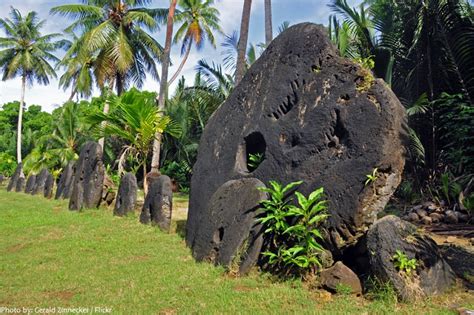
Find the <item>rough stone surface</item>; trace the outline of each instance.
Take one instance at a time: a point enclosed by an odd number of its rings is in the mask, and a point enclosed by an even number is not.
[[[32,192],[30,193],[33,195],[39,194],[44,195],[44,192],[47,179],[50,173],[49,172],[46,168],[43,168],[40,172],[36,177],[35,185]]]
[[[25,187],[25,193],[30,194],[32,193],[36,183],[36,175],[30,175],[27,180]]]
[[[56,199],[62,198],[65,199],[69,197],[68,193],[72,190],[69,189],[71,185],[73,180],[74,166],[74,162],[69,162],[62,173],[61,174],[57,187],[55,198]]]
[[[0,174],[0,185],[2,185],[4,180],[5,180],[5,176],[2,174]]]
[[[54,181],[54,176],[50,173],[48,173],[48,176],[47,176],[44,188],[44,197],[50,199],[52,198],[54,185],[55,179]]]
[[[327,269],[322,270],[320,274],[320,283],[324,288],[333,292],[337,292],[338,286],[342,285],[346,287],[351,289],[351,293],[358,295],[362,294],[362,288],[360,280],[356,274],[349,268],[339,261],[331,267]]]
[[[83,208],[96,208],[101,203],[105,169],[102,160],[102,148],[98,143],[92,142],[87,142],[82,147],[79,158],[75,165],[74,181],[72,185],[72,190],[69,202],[69,210],[80,210]]]
[[[137,181],[135,175],[131,173],[127,173],[122,176],[119,187],[114,209],[114,215],[121,216],[127,215],[129,213],[133,213],[137,198],[137,189],[138,191]]]
[[[431,295],[443,292],[454,284],[455,277],[451,268],[443,258],[435,242],[429,237],[418,232],[416,226],[400,219],[395,216],[391,215],[378,220],[370,229],[367,234],[367,247],[369,255],[370,267],[375,276],[384,281],[390,281],[394,286],[400,297],[405,300],[413,300],[419,297]],[[397,269],[394,264],[393,257],[397,250],[401,251],[411,259],[416,258],[418,265],[416,269],[416,273],[409,276]]]
[[[114,183],[111,178],[106,175],[105,175],[103,184],[102,195],[102,202],[107,206],[109,206],[114,202],[116,194],[116,187]]]
[[[447,223],[454,224],[458,223],[458,217],[454,211],[448,210],[446,213],[445,220]]]
[[[160,229],[166,232],[170,232],[172,209],[172,184],[170,179],[167,175],[162,175],[151,182],[144,203],[140,217],[140,222],[144,224],[152,223],[159,226]]]
[[[404,166],[405,112],[397,98],[382,80],[373,80],[367,71],[351,61],[339,57],[323,27],[308,23],[293,26],[276,38],[249,70],[225,103],[220,106],[210,119],[203,133],[199,147],[198,157],[193,169],[189,212],[186,229],[186,243],[193,249],[202,230],[208,230],[211,222],[203,218],[210,218],[210,203],[212,195],[225,183],[230,180],[253,177],[267,184],[269,180],[275,180],[283,184],[304,180],[298,191],[306,195],[320,187],[324,187],[328,202],[330,216],[325,225],[326,242],[331,251],[337,252],[354,243],[364,234],[386,204],[401,180],[401,174]],[[248,166],[249,156],[263,153],[264,159],[256,169]],[[371,174],[377,168],[377,179],[369,185],[364,185],[367,174]]]
[[[16,183],[15,191],[18,192],[22,192],[24,190],[26,179],[25,181],[25,177],[22,177],[18,178],[18,179]]]
[[[206,229],[200,229],[196,234],[192,250],[194,257],[198,260],[210,261],[231,268],[238,269],[239,273],[245,273],[256,264],[263,242],[260,224],[256,224],[256,218],[261,200],[267,199],[266,193],[259,191],[257,187],[266,187],[260,180],[252,178],[227,181],[211,196],[207,210],[200,219],[206,224]]]
[[[7,186],[7,191],[9,192],[13,190],[14,189],[16,190],[18,179],[22,177],[24,178],[25,177],[23,173],[22,164],[23,163],[19,163],[16,168],[14,173],[11,177],[9,182]]]

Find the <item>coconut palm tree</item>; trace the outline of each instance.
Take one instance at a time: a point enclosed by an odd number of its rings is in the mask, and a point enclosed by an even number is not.
[[[273,38],[272,23],[272,17],[271,0],[265,0],[264,4],[265,16],[265,39],[266,39],[265,43],[268,47]]]
[[[162,47],[148,32],[158,31],[159,23],[164,21],[167,15],[167,9],[151,9],[143,7],[153,2],[149,0],[85,0],[83,4],[70,4],[58,6],[51,9],[51,14],[58,14],[76,19],[77,20],[65,30],[70,31],[83,30],[80,39],[81,44],[77,53],[81,62],[87,63],[89,57],[94,58],[93,67],[97,85],[101,88],[107,83],[111,86],[115,86],[118,96],[132,83],[138,87],[142,86],[147,72],[157,81],[159,77],[156,66],[156,62],[161,60],[162,52]]]
[[[244,75],[245,71],[245,58],[248,39],[249,26],[252,0],[244,0],[240,32],[240,36],[237,51],[238,49],[236,68],[235,81],[236,85],[241,81]]]
[[[162,70],[162,74],[161,78],[159,95],[158,100],[158,107],[160,111],[163,111],[165,107],[165,99],[167,94],[168,82],[168,76],[170,61],[171,44],[172,40],[173,32],[173,22],[177,0],[171,0],[168,14],[166,35],[164,53],[163,51]],[[151,172],[158,172],[159,168],[160,153],[161,143],[161,134],[157,134],[153,144],[153,153],[151,167]]]
[[[203,47],[206,40],[216,49],[216,44],[214,32],[222,33],[222,30],[219,24],[219,12],[214,6],[214,0],[179,0],[180,11],[175,16],[174,22],[182,23],[176,32],[174,39],[175,44],[182,41],[182,45],[181,52],[184,56],[176,72],[169,81],[169,85],[177,78],[188,58],[193,44],[194,44],[199,51]]]
[[[17,143],[17,163],[22,162],[21,146],[22,130],[22,121],[26,83],[31,85],[35,82],[46,85],[49,84],[50,77],[56,77],[56,73],[50,63],[60,61],[52,53],[65,44],[64,42],[56,40],[61,34],[52,34],[42,35],[40,31],[46,21],[40,21],[36,12],[29,12],[24,18],[18,10],[11,7],[10,18],[0,19],[0,26],[6,34],[6,37],[0,39],[0,48],[4,48],[0,53],[0,65],[2,72],[2,79],[3,81],[17,77],[21,77],[21,94],[18,120]]]
[[[95,60],[94,56],[90,55],[79,54],[81,48],[83,44],[83,38],[80,38],[73,33],[71,33],[72,37],[72,41],[68,41],[68,48],[66,54],[60,62],[58,63],[57,68],[64,68],[65,70],[59,81],[59,86],[62,86],[64,90],[71,88],[71,93],[69,99],[70,102],[78,93],[80,97],[89,98],[92,94],[95,81],[94,76],[94,64]]]

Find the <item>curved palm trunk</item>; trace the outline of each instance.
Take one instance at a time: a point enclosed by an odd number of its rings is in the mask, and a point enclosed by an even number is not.
[[[168,85],[171,85],[173,81],[177,78],[179,74],[182,70],[189,56],[192,44],[192,41],[190,40],[187,48],[186,51],[185,55],[178,69],[174,75],[173,76],[168,83]]]
[[[21,163],[22,161],[22,127],[23,111],[25,94],[26,84],[26,77],[24,74],[22,77],[22,83],[21,96],[19,110],[18,120],[17,139],[17,163]]]
[[[267,47],[269,45],[273,38],[272,27],[272,17],[271,0],[265,0],[265,33],[266,43]]]
[[[241,23],[240,36],[237,48],[238,53],[236,67],[235,80],[236,87],[243,77],[245,72],[246,62],[245,58],[248,39],[249,26],[251,9],[252,0],[245,0],[244,3]]]
[[[158,102],[158,107],[160,111],[163,111],[165,107],[165,100],[167,95],[168,83],[168,76],[170,60],[170,55],[172,38],[173,30],[173,21],[175,10],[177,4],[177,0],[172,0],[170,6],[167,21],[167,29],[166,34],[165,45],[163,54],[162,67],[162,72],[160,84],[160,88]],[[153,152],[151,164],[151,172],[157,173],[159,170],[160,154],[160,150],[162,137],[161,133],[156,133],[155,139],[153,143]],[[146,181],[145,177],[144,184]]]
[[[107,98],[104,105],[103,113],[106,114],[108,114],[110,109],[110,104]],[[103,137],[99,139],[98,142],[101,147],[103,152],[104,152],[105,146],[105,137]],[[104,129],[106,127],[107,123],[106,121],[102,121],[101,126]]]

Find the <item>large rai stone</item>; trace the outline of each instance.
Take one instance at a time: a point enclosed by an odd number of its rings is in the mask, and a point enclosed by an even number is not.
[[[30,175],[27,180],[25,188],[25,193],[30,194],[32,193],[36,183],[36,175]]]
[[[55,181],[54,176],[50,173],[49,172],[45,182],[44,191],[44,197],[50,199],[52,198],[54,186]]]
[[[211,117],[202,135],[191,184],[190,208],[186,228],[186,243],[194,249],[201,234],[213,224],[203,217],[210,218],[212,197],[221,186],[230,180],[254,177],[264,183],[275,180],[285,185],[291,182],[302,180],[303,184],[297,189],[306,196],[317,188],[324,187],[328,203],[329,218],[323,227],[325,234],[325,245],[333,252],[339,253],[358,240],[375,220],[399,184],[404,165],[404,151],[403,147],[405,114],[404,108],[390,89],[382,80],[375,80],[370,72],[352,61],[340,57],[329,39],[324,27],[308,23],[303,23],[292,27],[277,37],[248,71],[243,79],[230,96]],[[376,168],[376,180],[366,185],[367,174],[372,174]]]

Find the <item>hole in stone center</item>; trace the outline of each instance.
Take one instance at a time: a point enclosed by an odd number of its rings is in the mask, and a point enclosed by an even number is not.
[[[259,132],[253,132],[244,138],[245,142],[246,161],[248,172],[252,172],[256,170],[265,158],[266,147],[266,143],[263,135]]]

